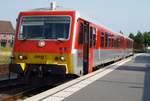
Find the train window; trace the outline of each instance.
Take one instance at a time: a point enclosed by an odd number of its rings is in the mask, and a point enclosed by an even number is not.
[[[121,49],[123,45],[122,44],[122,36],[120,39],[120,47]]]
[[[129,41],[127,39],[127,48],[129,48]]]
[[[90,47],[94,46],[95,48],[96,44],[96,28],[90,27]]]
[[[118,38],[114,37],[114,48],[117,48],[117,39]]]
[[[69,37],[71,18],[68,16],[29,16],[31,17],[27,16],[29,17],[23,17],[22,20],[20,30],[19,39],[57,39],[61,38],[64,39],[68,39]]]
[[[90,27],[90,47],[92,47],[93,41],[92,42],[93,38],[93,27]]]
[[[108,47],[108,43],[109,45],[108,40],[109,42],[108,37],[108,33],[106,31],[105,36],[105,47]]]
[[[120,48],[120,43],[121,41],[119,36],[118,41],[118,48]]]
[[[114,45],[114,40],[112,36],[112,42],[111,46],[113,49]]]
[[[120,40],[118,37],[117,42],[117,48],[119,48],[119,44]]]
[[[129,48],[131,48],[131,41],[129,39]]]
[[[121,48],[121,36],[119,39],[118,45],[119,43],[119,48]]]
[[[102,31],[101,36],[101,46],[103,49],[104,45],[104,33]]]
[[[113,38],[113,47],[116,48],[115,43],[116,39],[115,41],[115,38]]]
[[[96,28],[93,28],[93,45],[95,48],[96,44]]]
[[[109,47],[111,47],[111,38],[109,38]]]
[[[84,27],[83,23],[80,23],[79,34],[78,38],[78,42],[79,44],[83,44],[83,37],[84,31]]]
[[[122,48],[124,48],[124,38],[122,36]]]
[[[118,44],[119,40],[117,37],[116,44],[116,48],[120,47],[119,46],[119,42]]]
[[[111,47],[111,36],[109,34],[109,47]]]

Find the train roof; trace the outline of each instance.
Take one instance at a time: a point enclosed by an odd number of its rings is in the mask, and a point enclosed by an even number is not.
[[[132,39],[126,36],[125,35],[118,32],[116,32],[109,28],[103,25],[98,21],[96,21],[96,20],[89,17],[88,16],[80,15],[81,18],[86,20],[87,21],[88,21],[106,30],[116,34],[125,38],[129,40],[134,41]],[[77,10],[77,12],[78,12],[78,11]]]
[[[33,9],[24,11],[22,12],[36,12],[37,10],[37,12],[41,11],[45,12],[44,11],[48,12],[46,11],[51,11],[55,12],[59,11],[59,12],[63,11],[62,12],[64,11],[65,12],[69,11],[67,12],[72,12],[76,13],[76,18],[80,18],[84,20],[94,24],[99,27],[101,27],[101,28],[109,31],[118,35],[126,38],[130,40],[132,40],[132,39],[118,32],[115,32],[111,29],[103,25],[98,21],[97,21],[94,19],[90,17],[85,15],[86,14],[80,14],[78,10],[73,10],[61,8],[62,9],[59,8],[58,10],[58,8],[54,10],[52,10],[49,8],[35,8],[37,9]]]
[[[116,32],[109,28],[105,26],[98,21],[96,21],[96,20],[84,15],[80,15],[80,19],[81,18],[85,20],[98,26],[98,27],[102,27],[101,28],[116,34],[121,36],[126,37],[126,36],[118,32]]]

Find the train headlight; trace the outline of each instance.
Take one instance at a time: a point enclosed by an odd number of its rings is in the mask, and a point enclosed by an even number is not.
[[[27,59],[27,56],[20,55],[17,57],[21,60]]]
[[[40,47],[44,47],[45,45],[45,41],[41,40],[38,42],[38,46]]]
[[[20,60],[23,60],[23,56],[21,54],[19,57]]]
[[[65,57],[63,56],[61,56],[60,59],[61,61],[65,61]]]

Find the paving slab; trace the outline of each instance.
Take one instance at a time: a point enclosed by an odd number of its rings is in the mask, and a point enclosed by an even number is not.
[[[129,62],[126,63],[110,73],[99,79],[93,83],[87,86],[73,94],[63,100],[64,101],[150,101],[150,54],[142,54],[135,57]]]

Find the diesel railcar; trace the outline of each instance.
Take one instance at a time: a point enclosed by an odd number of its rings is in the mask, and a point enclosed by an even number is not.
[[[17,24],[15,37],[13,49],[13,55],[12,62],[10,65],[10,71],[19,75],[23,75],[25,76],[29,74],[34,73],[38,75],[45,74],[74,74],[80,76],[92,72],[96,66],[120,59],[132,55],[133,53],[133,40],[127,37],[122,34],[111,30],[84,17],[80,16],[79,11],[63,10],[65,11],[57,10],[34,10],[32,11],[28,11],[20,12],[17,20]]]

